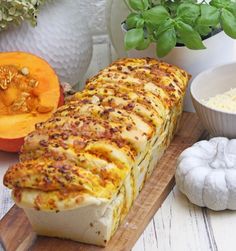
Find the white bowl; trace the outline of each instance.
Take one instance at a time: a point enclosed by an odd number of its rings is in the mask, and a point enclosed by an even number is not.
[[[190,89],[193,102],[194,106],[199,117],[205,127],[209,132],[213,136],[222,136],[230,138],[236,138],[236,113],[230,112],[226,112],[211,108],[206,105],[204,101],[219,94],[221,94],[233,88],[236,88],[236,62],[227,64],[213,68],[212,68],[199,74],[193,81]]]

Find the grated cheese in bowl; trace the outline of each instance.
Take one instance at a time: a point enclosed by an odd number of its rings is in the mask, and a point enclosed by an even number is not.
[[[204,101],[207,106],[213,109],[217,109],[226,112],[235,112],[236,114],[236,88],[234,88],[226,92],[215,96],[210,98],[206,101]]]

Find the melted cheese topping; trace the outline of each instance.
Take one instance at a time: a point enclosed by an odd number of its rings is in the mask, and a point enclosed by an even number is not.
[[[236,112],[236,88],[234,88],[222,94],[217,95],[213,97],[209,98],[209,100],[205,101],[205,104],[211,108],[216,109],[227,112]]]

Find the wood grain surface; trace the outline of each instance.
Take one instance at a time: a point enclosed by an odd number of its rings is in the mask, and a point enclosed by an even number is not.
[[[163,157],[159,162],[151,177],[145,185],[141,193],[136,200],[131,210],[106,248],[102,248],[89,245],[85,245],[71,241],[62,240],[54,238],[38,237],[34,234],[26,217],[22,210],[14,206],[0,222],[0,240],[6,251],[24,251],[28,250],[35,251],[66,251],[85,250],[92,251],[101,250],[105,251],[109,250],[112,251],[131,250],[133,246],[146,227],[173,187],[174,183],[174,176],[176,165],[176,159],[182,151],[200,139],[205,138],[206,133],[195,114],[188,113],[184,113],[179,131]]]

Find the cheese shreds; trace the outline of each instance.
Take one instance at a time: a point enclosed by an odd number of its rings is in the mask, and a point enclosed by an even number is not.
[[[210,107],[211,108],[216,109],[227,112],[236,112],[236,88],[235,88],[226,92],[215,96],[210,98],[206,101],[206,105]]]

